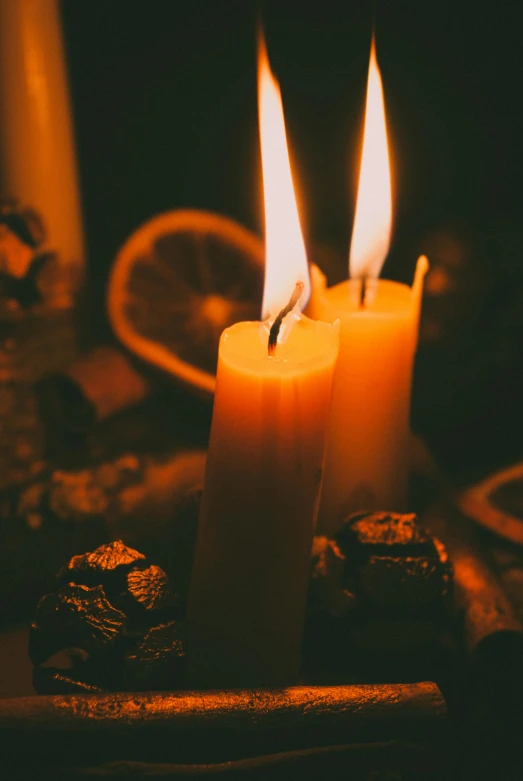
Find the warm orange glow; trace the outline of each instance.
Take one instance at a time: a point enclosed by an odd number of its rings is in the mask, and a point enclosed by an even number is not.
[[[390,170],[382,81],[376,57],[374,39],[371,48],[368,76],[362,155],[357,200],[349,262],[350,277],[378,277],[389,250],[392,224],[392,204]]]
[[[264,39],[260,32],[258,52],[258,79],[259,125],[262,161],[265,225],[265,245],[266,261],[262,316],[274,319],[287,304],[298,281],[304,282],[304,291],[297,305],[302,310],[309,299],[310,285],[305,247],[301,231],[293,187],[288,153],[280,88],[270,68]]]

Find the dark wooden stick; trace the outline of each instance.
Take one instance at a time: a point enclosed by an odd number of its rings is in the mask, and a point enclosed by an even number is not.
[[[456,600],[463,613],[465,641],[468,651],[494,671],[507,671],[509,666],[521,681],[523,677],[523,627],[505,594],[501,585],[490,569],[479,549],[472,526],[450,502],[441,502],[429,509],[423,520],[431,531],[442,539],[446,546],[453,565]]]
[[[365,777],[376,771],[416,771],[426,778],[432,777],[431,772],[443,765],[442,757],[436,757],[433,748],[422,743],[384,741],[368,743],[359,743],[307,749],[261,756],[224,763],[200,764],[148,763],[126,761],[116,761],[95,766],[64,768],[68,778],[118,778],[141,777],[183,780],[195,778],[244,778],[254,781],[286,781],[292,778],[299,778],[303,781],[346,778],[348,766],[353,779],[355,773],[365,773]]]
[[[64,759],[82,754],[88,741],[90,754],[94,763],[101,757],[165,761],[228,761],[246,756],[369,739],[386,740],[399,737],[403,740],[417,736],[432,737],[446,715],[446,705],[438,686],[431,682],[409,684],[381,684],[326,687],[293,687],[281,690],[182,692],[147,694],[68,695],[0,700],[0,732],[3,737],[3,747],[24,745],[31,746],[31,757],[47,757],[59,752]]]

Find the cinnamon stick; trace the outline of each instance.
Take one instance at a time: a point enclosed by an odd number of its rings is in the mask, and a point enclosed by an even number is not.
[[[194,778],[245,779],[249,781],[285,781],[298,778],[302,781],[321,781],[347,778],[347,768],[350,767],[352,779],[370,778],[381,771],[387,778],[392,771],[395,776],[403,778],[405,773],[415,773],[417,777],[435,780],[441,776],[435,774],[445,765],[445,756],[426,743],[401,741],[379,741],[322,747],[283,752],[218,763],[189,763],[144,762],[118,760],[97,765],[82,765],[52,768],[55,779],[105,779],[141,777],[189,781]],[[41,773],[41,768],[29,766],[22,777],[31,781]]]
[[[5,752],[9,746],[30,745],[33,760],[59,754],[62,762],[81,757],[88,742],[90,763],[102,761],[106,757],[140,761],[221,762],[259,754],[341,744],[368,739],[376,740],[409,739],[422,736],[432,740],[446,717],[446,705],[438,686],[430,681],[411,684],[382,684],[321,687],[300,686],[281,690],[249,690],[169,693],[48,696],[0,700],[0,728]]]
[[[448,503],[441,502],[431,508],[423,519],[431,532],[442,539],[446,546],[453,566],[456,602],[462,612],[464,636],[467,651],[490,670],[516,675],[521,681],[523,666],[523,627],[499,582],[490,568],[478,545],[474,532],[469,521],[463,517],[457,509]]]

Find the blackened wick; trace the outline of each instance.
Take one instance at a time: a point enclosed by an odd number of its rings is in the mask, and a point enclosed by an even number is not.
[[[303,292],[304,284],[302,281],[298,281],[288,303],[280,312],[275,319],[270,329],[268,343],[268,352],[269,356],[273,355],[275,351],[279,334],[283,320],[294,308]]]

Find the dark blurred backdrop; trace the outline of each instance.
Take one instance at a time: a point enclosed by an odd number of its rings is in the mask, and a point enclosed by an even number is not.
[[[352,221],[367,66],[373,20],[384,83],[394,167],[395,194],[395,241],[385,273],[389,276],[411,275],[417,251],[426,250],[446,271],[452,283],[434,305],[421,357],[414,409],[424,431],[448,459],[459,456],[463,438],[472,437],[474,448],[482,441],[486,450],[502,446],[507,459],[517,454],[521,432],[520,394],[523,390],[519,349],[523,339],[523,253],[521,184],[523,172],[522,55],[523,6],[521,2],[480,3],[433,0],[370,3],[357,0],[311,2],[231,0],[63,0],[62,7],[74,109],[88,245],[93,331],[104,332],[101,302],[107,271],[117,248],[138,225],[157,212],[176,207],[198,207],[228,214],[255,230],[260,230],[259,155],[257,135],[255,30],[258,13],[263,16],[271,62],[281,84],[305,231],[309,244],[328,243],[345,263]],[[500,343],[507,354],[502,368],[493,368]],[[476,406],[469,396],[482,387]],[[498,325],[508,310],[508,323]]]
[[[93,277],[103,273],[116,248],[133,228],[158,210],[189,205],[227,213],[250,226],[259,227],[255,28],[260,7],[264,18],[271,60],[281,83],[289,135],[303,203],[305,230],[315,237],[334,235],[348,241],[354,198],[354,184],[372,21],[374,15],[379,59],[383,75],[395,169],[397,230],[413,224],[417,230],[451,222],[481,223],[486,220],[522,217],[521,181],[523,170],[522,54],[523,6],[520,2],[483,3],[439,1],[374,3],[352,0],[316,2],[229,0],[122,0],[63,1],[63,14],[81,167],[82,187]]]

